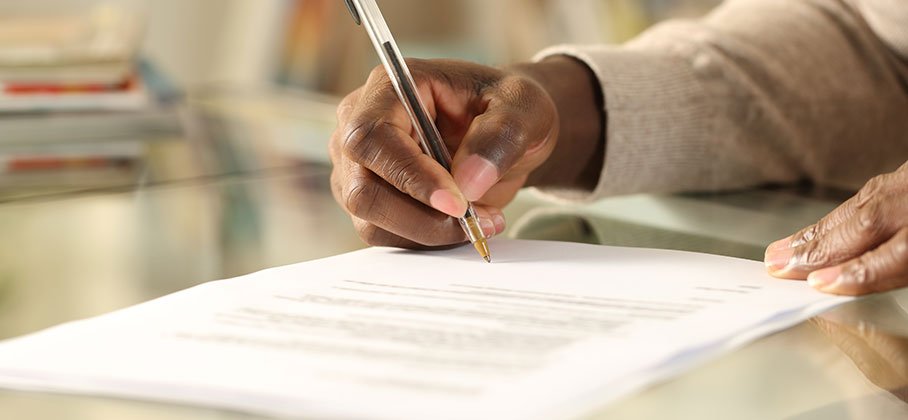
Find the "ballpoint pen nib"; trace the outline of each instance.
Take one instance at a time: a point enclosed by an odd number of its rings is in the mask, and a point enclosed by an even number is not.
[[[484,238],[482,238],[473,243],[475,248],[483,259],[488,263],[491,263],[491,254],[487,242]]]

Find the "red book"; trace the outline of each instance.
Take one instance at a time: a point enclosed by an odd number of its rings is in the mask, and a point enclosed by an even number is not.
[[[41,83],[10,83],[4,85],[4,92],[8,94],[15,95],[48,94],[66,94],[99,93],[122,91],[128,91],[136,81],[131,77],[121,82],[113,84],[57,84],[49,83],[45,84]]]

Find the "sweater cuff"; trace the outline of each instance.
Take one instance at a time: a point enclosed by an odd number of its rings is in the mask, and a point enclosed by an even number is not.
[[[575,202],[589,202],[605,196],[643,192],[661,192],[685,188],[683,179],[678,179],[679,175],[689,176],[702,170],[689,167],[707,162],[718,151],[705,149],[701,140],[709,136],[716,113],[709,105],[701,83],[694,72],[694,67],[680,54],[674,55],[661,51],[636,50],[631,46],[588,46],[562,45],[545,49],[534,57],[534,62],[556,55],[566,55],[584,62],[596,76],[602,89],[606,112],[605,153],[602,172],[594,191],[543,189],[543,193],[549,197]],[[700,156],[695,162],[684,161],[685,157]]]

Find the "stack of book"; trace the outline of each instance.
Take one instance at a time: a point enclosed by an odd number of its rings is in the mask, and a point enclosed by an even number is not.
[[[138,18],[134,15],[110,8],[102,8],[83,16],[21,17],[0,19],[0,112],[107,109],[115,110],[138,109],[147,105],[147,95],[133,65],[140,39],[141,29]]]
[[[147,64],[138,59],[143,24],[139,16],[121,9],[102,7],[81,15],[63,16],[0,17],[0,152],[0,187],[69,184],[78,185],[88,178],[92,187],[100,180],[111,180],[110,169],[129,174],[142,154],[141,143],[155,137],[172,136],[181,131],[180,119],[174,105],[179,93]],[[75,172],[107,174],[98,177],[74,176]]]

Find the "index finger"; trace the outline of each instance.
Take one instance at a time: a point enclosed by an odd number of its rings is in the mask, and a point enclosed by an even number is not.
[[[423,152],[413,135],[414,131],[408,113],[400,101],[388,77],[376,70],[372,74],[361,92],[355,105],[349,112],[341,141],[344,155],[379,176],[400,191],[433,208],[454,217],[461,217],[466,210],[466,202],[447,170]]]

